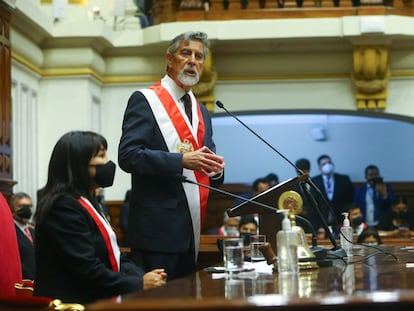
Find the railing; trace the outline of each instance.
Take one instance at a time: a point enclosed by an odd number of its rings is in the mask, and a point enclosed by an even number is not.
[[[247,1],[235,0],[224,1],[222,0],[200,1],[194,0],[154,0],[152,12],[154,24],[179,21],[225,20],[246,19],[301,18],[309,18],[332,17],[364,15],[393,15],[414,16],[413,7],[413,0],[300,0],[275,0],[269,1],[251,0]],[[202,2],[209,2],[208,11]],[[247,2],[247,6],[242,4]]]

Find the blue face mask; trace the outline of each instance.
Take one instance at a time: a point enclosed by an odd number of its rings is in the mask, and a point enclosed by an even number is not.
[[[106,162],[108,163],[96,165],[96,174],[94,178],[95,183],[99,186],[103,188],[112,186],[113,184],[115,173],[116,166],[114,162],[110,161]]]

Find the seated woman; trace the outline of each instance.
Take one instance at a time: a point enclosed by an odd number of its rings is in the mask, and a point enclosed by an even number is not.
[[[107,140],[97,133],[84,131],[73,131],[61,137],[53,149],[49,165],[47,182],[36,211],[36,277],[34,295],[39,296],[52,297],[66,302],[89,303],[102,298],[109,298],[143,289],[157,287],[166,283],[166,274],[163,269],[155,269],[146,273],[120,253],[115,234],[101,210],[95,195],[95,189],[99,187],[110,187],[114,181],[115,164],[107,158]]]
[[[371,245],[378,245],[382,244],[381,238],[377,230],[373,227],[368,227],[367,229],[363,230],[361,234],[359,235],[357,239],[357,243],[361,243]]]
[[[377,227],[381,235],[384,235],[392,237],[408,237],[412,236],[411,230],[414,230],[414,215],[410,212],[407,201],[405,197],[396,197],[392,204],[392,208],[390,212],[384,215],[380,220]]]

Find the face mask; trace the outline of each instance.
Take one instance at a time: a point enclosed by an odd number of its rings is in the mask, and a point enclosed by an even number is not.
[[[327,163],[322,166],[322,173],[325,174],[329,174],[333,173],[334,169],[334,167],[332,163]]]
[[[364,219],[360,216],[357,217],[353,219],[352,220],[352,224],[356,226],[358,226],[362,224],[363,220]]]
[[[30,218],[32,215],[32,211],[31,207],[23,205],[23,207],[16,212],[16,215],[21,218],[24,219],[30,219]]]
[[[378,242],[368,242],[364,244],[372,246],[377,246],[378,244]]]
[[[226,235],[231,235],[238,236],[239,234],[238,228],[233,226],[227,226],[225,229]]]
[[[95,183],[99,186],[103,188],[112,186],[114,179],[116,166],[114,162],[110,161],[109,160],[106,164],[98,165],[96,165],[96,174],[94,178]]]
[[[246,232],[240,232],[240,235],[239,236],[243,239],[243,243],[245,247],[246,246],[250,245],[250,240],[251,234]]]
[[[406,217],[407,213],[406,211],[393,211],[392,213],[394,218],[403,219]]]

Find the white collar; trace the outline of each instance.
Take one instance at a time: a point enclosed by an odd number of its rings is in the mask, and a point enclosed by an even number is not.
[[[181,87],[179,87],[171,77],[167,75],[165,75],[161,80],[161,85],[165,88],[166,88],[176,101],[177,101],[182,98],[182,97],[185,93],[189,93],[191,97],[192,93],[192,91],[185,92]]]

